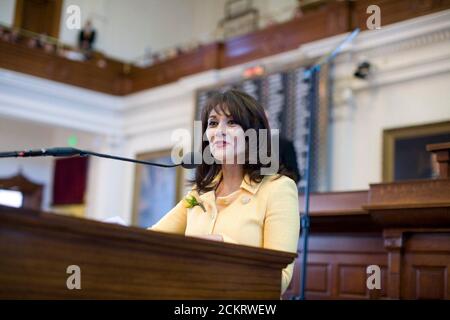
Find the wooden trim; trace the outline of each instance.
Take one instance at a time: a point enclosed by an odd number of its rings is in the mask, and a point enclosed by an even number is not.
[[[430,144],[426,146],[427,151],[432,152],[434,157],[435,157],[438,164],[439,170],[439,178],[442,179],[450,179],[450,142],[448,142],[444,143]]]
[[[311,213],[321,212],[322,214],[338,212],[345,212],[348,214],[352,214],[363,211],[362,207],[368,203],[368,190],[362,191],[336,192],[312,193],[310,199],[310,209]],[[299,194],[299,204],[300,210],[303,210],[304,203],[304,199],[303,194]]]
[[[423,180],[412,180],[390,183],[371,184],[369,194],[368,206],[381,205],[419,205],[442,203],[450,203],[450,179],[425,179]]]
[[[353,4],[352,12],[353,18],[353,28],[359,27],[362,31],[367,30],[367,26],[366,22],[369,15],[368,15],[366,11],[369,5],[378,5],[381,10],[381,25],[382,29],[386,25],[436,12],[450,8],[450,2],[445,0],[441,1],[431,0],[427,1],[421,0],[360,0],[356,1],[348,1]]]
[[[63,0],[53,0],[54,4],[54,9],[53,13],[54,17],[52,25],[49,31],[48,35],[57,39],[59,36],[61,17],[63,4]],[[23,29],[22,27],[23,23],[22,18],[23,14],[24,2],[26,0],[16,0],[13,27]]]
[[[384,244],[386,249],[388,253],[388,284],[387,282],[388,290],[387,289],[389,298],[398,299],[402,298],[400,294],[401,290],[402,256],[401,252],[403,245],[403,232],[394,230],[388,230],[383,232]]]
[[[442,3],[435,1],[430,1],[422,5],[412,5],[406,0],[377,1],[373,3],[368,0],[359,1],[326,1],[316,9],[305,13],[303,17],[298,18],[222,42],[209,44],[201,47],[196,50],[156,64],[145,68],[132,67],[128,74],[123,72],[123,62],[115,62],[111,59],[103,58],[108,64],[107,68],[91,70],[96,61],[83,62],[63,61],[52,55],[36,52],[41,50],[28,49],[25,54],[19,44],[1,45],[0,67],[40,77],[110,94],[122,96],[170,83],[186,76],[206,71],[245,63],[276,54],[298,48],[302,44],[351,31],[354,26],[365,27],[367,3],[383,5],[382,26],[419,16],[447,9],[449,8],[448,1]],[[23,0],[16,0],[16,8],[14,26],[18,28],[21,24],[19,12],[23,9]],[[93,81],[92,72],[102,81]],[[386,175],[383,181],[390,181]],[[408,10],[397,10],[404,7]],[[55,34],[60,33],[55,28]],[[59,66],[52,67],[55,63]]]
[[[10,224],[21,223],[23,227],[29,227],[33,229],[36,225],[40,225],[47,230],[51,230],[57,233],[65,234],[73,232],[79,234],[102,237],[106,239],[123,241],[124,240],[129,243],[155,246],[159,247],[158,251],[164,251],[172,254],[170,249],[176,249],[182,251],[189,247],[193,250],[198,251],[213,247],[218,248],[222,246],[223,250],[210,250],[211,254],[227,259],[223,254],[235,259],[244,260],[254,260],[249,264],[258,264],[263,265],[269,261],[277,264],[290,263],[297,254],[288,252],[249,246],[238,245],[229,243],[211,241],[189,236],[186,242],[186,236],[169,233],[152,231],[134,227],[128,227],[91,220],[52,214],[29,209],[19,209],[2,206],[0,204],[0,219],[3,226]],[[236,248],[242,248],[242,250],[237,251]],[[128,230],[132,232],[122,232]]]
[[[16,28],[21,28],[22,24],[22,15],[24,0],[16,0],[15,9],[13,26]]]
[[[450,142],[444,142],[446,143],[442,143],[430,144],[426,146],[427,151],[432,152],[442,151],[446,151],[446,150],[450,149]]]
[[[55,8],[54,12],[55,16],[54,16],[52,29],[50,34],[49,35],[55,38],[59,38],[60,26],[62,11],[63,4],[63,0],[55,0]]]

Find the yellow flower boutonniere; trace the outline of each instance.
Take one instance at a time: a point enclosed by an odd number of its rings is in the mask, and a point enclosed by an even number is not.
[[[192,208],[198,205],[205,213],[206,211],[206,210],[203,204],[197,200],[195,196],[191,195],[189,195],[184,198],[184,204],[186,208]]]

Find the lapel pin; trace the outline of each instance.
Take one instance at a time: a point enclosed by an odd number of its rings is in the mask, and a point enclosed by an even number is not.
[[[250,198],[246,196],[242,197],[241,200],[242,204],[247,204],[250,200]]]

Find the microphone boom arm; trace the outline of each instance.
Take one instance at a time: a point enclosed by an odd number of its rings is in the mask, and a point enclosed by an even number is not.
[[[186,168],[191,168],[190,165],[183,162],[179,164],[163,164],[140,160],[122,157],[99,153],[91,151],[84,150],[68,147],[60,147],[58,148],[42,149],[23,151],[16,151],[0,152],[0,158],[23,157],[32,157],[45,156],[64,157],[79,156],[83,157],[88,156],[93,156],[110,159],[123,161],[147,165],[149,165],[167,168],[175,167],[181,165]]]

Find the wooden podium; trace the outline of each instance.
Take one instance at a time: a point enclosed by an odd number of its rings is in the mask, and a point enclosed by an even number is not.
[[[17,209],[0,206],[0,299],[220,299],[280,299],[281,281],[281,270],[295,259],[297,254],[218,242],[116,225],[23,209]],[[67,273],[67,267],[73,265],[79,266],[81,271],[81,289],[68,290],[66,282],[72,273]]]

